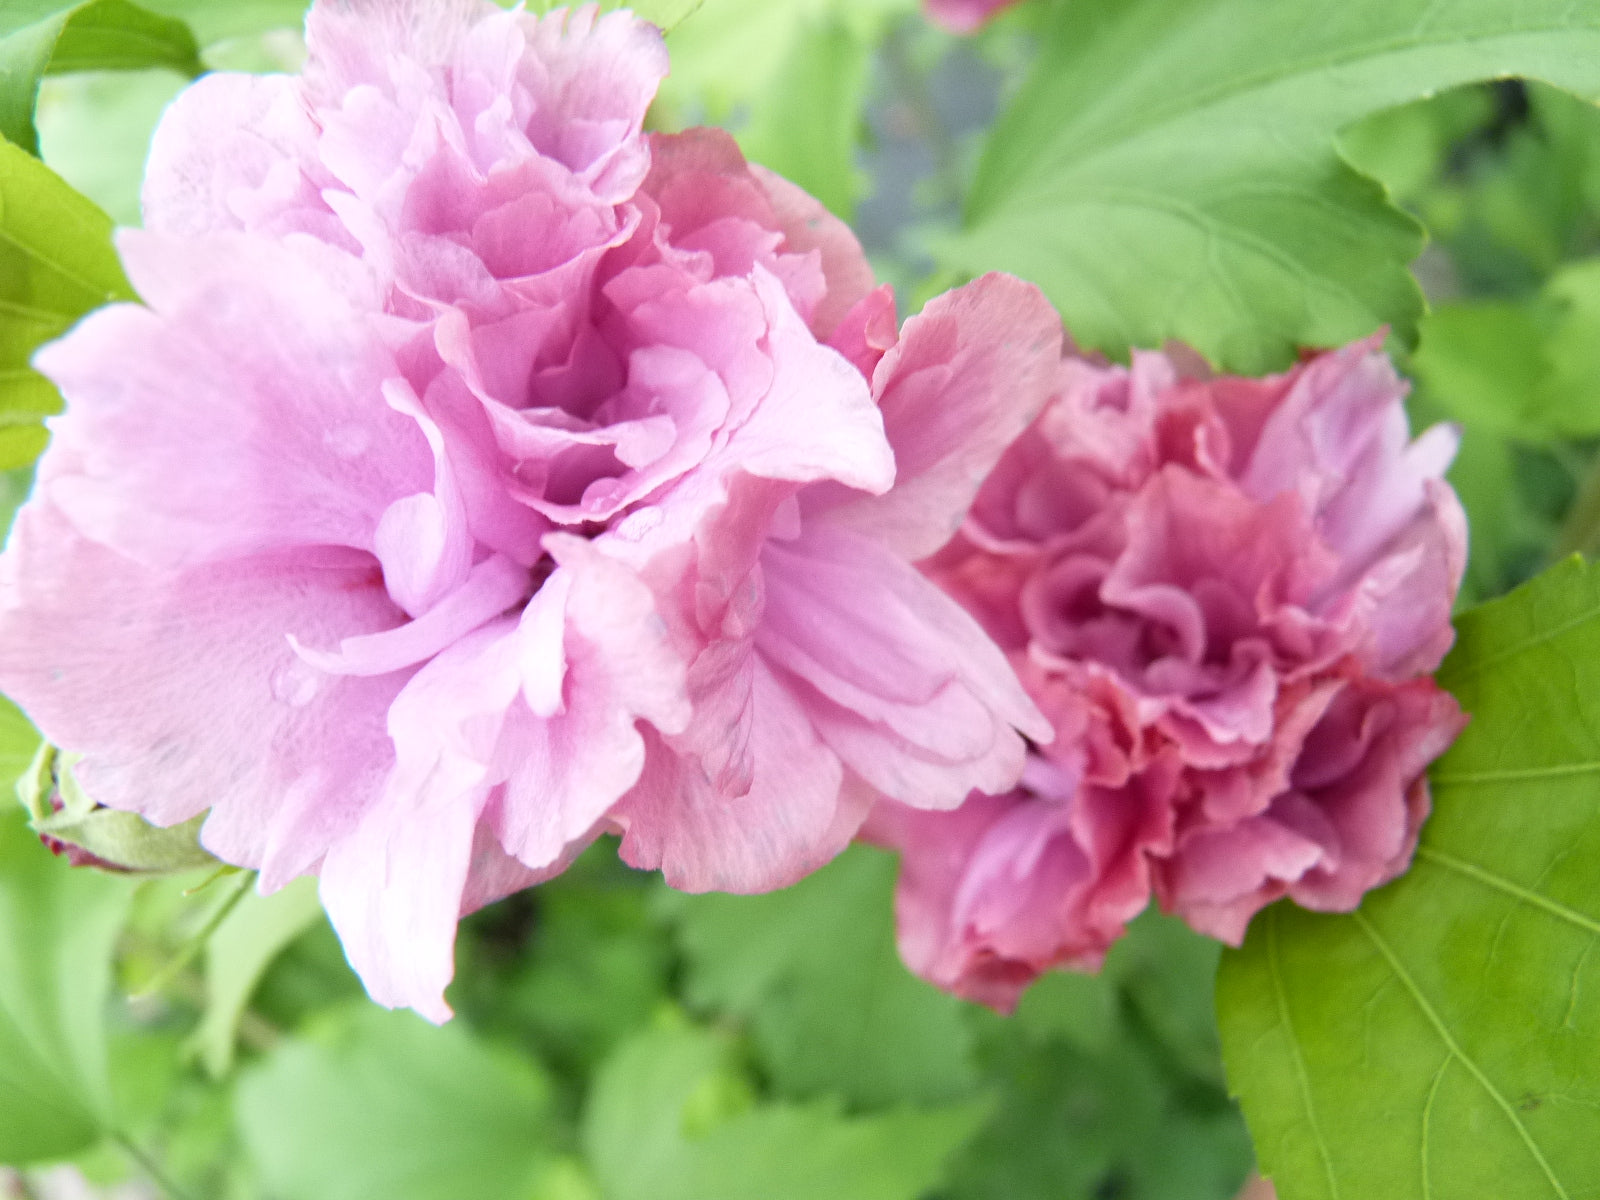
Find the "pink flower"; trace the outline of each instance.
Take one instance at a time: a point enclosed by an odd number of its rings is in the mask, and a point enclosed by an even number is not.
[[[177,100],[157,131],[145,193],[147,232],[123,232],[118,247],[144,303],[103,309],[37,357],[68,401],[0,567],[0,682],[57,745],[84,755],[77,775],[95,800],[170,825],[209,810],[201,841],[220,858],[259,869],[266,891],[311,871],[348,953],[375,999],[443,1019],[458,915],[561,870],[599,832],[621,832],[623,856],[686,889],[760,890],[788,884],[847,844],[877,791],[914,804],[953,807],[971,790],[1012,787],[1030,737],[1050,735],[1002,656],[972,619],[909,565],[948,539],[999,453],[1044,404],[1059,355],[1060,323],[1035,288],[994,275],[938,299],[896,335],[893,308],[848,231],[797,188],[746,163],[722,133],[647,137],[640,124],[667,62],[658,32],[624,13],[533,16],[470,0],[362,0],[313,8],[304,77],[207,76]]]
[[[953,33],[962,34],[973,34],[1000,12],[1015,6],[1020,0],[924,0],[924,7],[927,15],[932,21]]]
[[[1179,359],[1138,353],[1129,369],[1065,360],[1058,395],[986,480],[962,533],[925,566],[1006,647],[1058,736],[1033,754],[1018,789],[944,815],[884,804],[867,831],[905,855],[898,905],[902,948],[912,967],[942,986],[1005,1009],[1038,972],[1058,964],[1091,969],[1152,895],[1199,930],[1236,944],[1254,911],[1285,895],[1313,909],[1347,910],[1408,865],[1428,803],[1425,767],[1451,743],[1464,721],[1454,701],[1428,678],[1451,642],[1450,612],[1465,561],[1465,517],[1443,477],[1457,434],[1442,426],[1410,441],[1397,378],[1374,337],[1264,380],[1186,375]]]

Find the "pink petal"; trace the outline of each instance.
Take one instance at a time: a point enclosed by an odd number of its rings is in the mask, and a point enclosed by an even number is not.
[[[671,646],[651,592],[632,573],[581,539],[553,535],[548,544],[561,565],[526,612],[521,629],[523,688],[541,698],[530,710],[517,713],[508,725],[500,759],[508,782],[491,822],[501,846],[531,868],[546,868],[589,831],[639,778],[647,757],[643,722],[665,733],[680,733],[691,719],[683,665]],[[559,608],[539,603],[553,595]]]
[[[885,794],[917,807],[952,808],[973,788],[996,793],[1013,785],[1022,767],[1023,744],[1017,728],[1039,741],[1049,741],[1051,728],[1028,700],[1006,659],[968,615],[902,561],[856,533],[822,526],[789,544],[770,543],[763,556],[768,608],[756,642],[764,659],[816,691],[804,701],[824,739],[855,771]]]
[[[128,304],[101,310],[35,356],[38,367],[62,388],[69,409],[52,423],[60,453],[41,469],[41,487],[82,532],[154,566],[173,566],[311,543],[372,549],[382,514],[393,500],[430,484],[427,444],[412,420],[387,410],[381,385],[398,367],[369,326],[335,290],[305,286],[310,259],[261,253],[251,265],[273,262],[276,272],[200,287],[172,312],[154,313]],[[237,243],[143,236],[124,243],[190,260],[231,254]],[[197,267],[199,280],[219,273]]]
[[[315,162],[317,127],[296,94],[295,80],[285,76],[216,73],[204,76],[174,99],[153,135],[141,197],[145,226],[155,232],[183,236],[249,228],[306,229],[339,241],[331,213],[318,194],[323,182]]]
[[[623,834],[620,854],[634,867],[662,870],[670,886],[687,891],[759,892],[788,885],[830,860],[850,841],[870,805],[871,793],[842,770],[838,758],[817,738],[802,704],[756,659],[752,663],[747,735],[753,772],[746,791],[730,794],[715,785],[695,758],[677,753],[669,741],[646,729],[647,761],[641,781],[611,814]]]
[[[443,993],[453,973],[453,942],[472,860],[475,827],[497,781],[492,774],[503,726],[519,691],[514,622],[505,619],[483,627],[440,654],[409,680],[390,708],[387,727],[395,745],[395,765],[381,797],[366,810],[358,824],[330,847],[321,869],[321,897],[350,960],[374,1000],[390,1007],[410,1006],[434,1022],[449,1019]]]
[[[848,312],[876,288],[876,277],[851,228],[801,188],[761,166],[753,165],[750,169],[766,193],[785,238],[786,249],[798,253],[817,253],[826,285],[825,298],[811,315],[810,326],[820,340],[830,339]]]
[[[896,460],[896,487],[885,497],[842,504],[829,518],[868,532],[908,559],[924,558],[954,535],[984,479],[1006,448],[1038,414],[1055,386],[1061,341],[1060,320],[1038,289],[1010,276],[991,274],[932,300],[922,314],[907,321],[897,344],[888,351],[873,376],[873,389]]]
[[[141,813],[156,824],[173,825],[212,808],[202,840],[225,860],[262,869],[269,890],[313,867],[329,844],[371,804],[394,757],[384,730],[385,715],[405,676],[369,680],[325,677],[295,656],[284,634],[326,640],[390,627],[403,618],[386,596],[371,560],[348,552],[307,550],[180,572],[153,571],[81,537],[47,502],[35,499],[19,513],[0,575],[0,686],[20,703],[50,741],[85,756],[77,771],[84,786],[101,804]]]

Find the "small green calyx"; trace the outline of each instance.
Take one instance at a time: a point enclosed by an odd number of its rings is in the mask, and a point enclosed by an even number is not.
[[[218,861],[198,844],[204,813],[175,827],[157,827],[137,815],[99,806],[81,789],[73,773],[71,759],[45,743],[17,784],[17,793],[35,832],[52,852],[67,859],[74,865],[137,874],[168,874],[216,865]]]

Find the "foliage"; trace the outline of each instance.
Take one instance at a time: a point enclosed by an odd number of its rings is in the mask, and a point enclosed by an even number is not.
[[[678,934],[687,956],[686,994],[699,1009],[734,1014],[749,1022],[763,1068],[786,1093],[801,1096],[835,1093],[861,1107],[944,1101],[970,1092],[975,1082],[972,1037],[963,1021],[960,1003],[908,975],[895,959],[892,916],[894,861],[880,852],[860,848],[789,889],[756,897],[706,896],[677,900]]]
[[[37,421],[60,406],[54,388],[28,365],[34,348],[67,330],[82,314],[113,299],[132,297],[110,243],[110,223],[104,215],[47,168],[15,146],[0,141],[0,469],[28,465],[43,448],[45,436]]]
[[[748,1085],[732,1060],[730,1045],[712,1032],[669,1028],[645,1033],[622,1047],[597,1075],[582,1134],[605,1195],[612,1200],[742,1200],[756,1194],[775,1200],[826,1200],[843,1195],[868,1200],[914,1200],[939,1178],[941,1161],[969,1135],[982,1111],[971,1105],[927,1111],[897,1110],[868,1117],[845,1117],[834,1102],[768,1106],[751,1102]]]
[[[1600,572],[1573,559],[1523,589],[1461,618],[1459,643],[1441,676],[1474,715],[1474,724],[1433,772],[1435,808],[1412,871],[1348,916],[1319,916],[1279,905],[1254,925],[1244,949],[1228,956],[1218,983],[1230,1077],[1243,1099],[1264,1167],[1288,1197],[1579,1196],[1600,1188],[1593,1133],[1600,1088],[1592,1066],[1600,1055],[1600,964],[1591,956],[1600,927],[1594,881],[1600,869],[1600,816],[1592,787],[1600,741]]]
[[[237,1108],[244,1139],[270,1193],[294,1200],[386,1200],[402,1196],[419,1200],[452,1200],[463,1195],[515,1196],[524,1192],[535,1174],[541,1152],[539,1135],[549,1113],[549,1082],[527,1057],[482,1043],[459,1025],[434,1030],[412,1013],[389,1013],[364,1004],[328,1015],[326,1025],[283,1047],[240,1081]]]
[[[101,1011],[110,990],[112,945],[128,908],[131,887],[123,880],[71,869],[43,852],[27,828],[20,810],[0,812],[0,1162],[20,1163],[61,1158],[89,1147],[116,1127]]]
[[[1457,83],[1516,71],[1578,88],[1600,89],[1600,11],[1556,2],[1506,6],[1480,0],[1364,0],[1329,7],[1315,20],[1303,8],[1248,0],[1136,0],[1130,3],[1064,3],[1055,7],[1034,73],[992,132],[969,202],[967,228],[943,250],[947,262],[966,270],[1004,268],[1027,275],[1043,285],[1082,345],[1115,353],[1177,337],[1226,368],[1251,372],[1282,365],[1296,345],[1339,345],[1388,320],[1409,341],[1423,301],[1405,267],[1423,245],[1419,228],[1337,155],[1333,139],[1340,128],[1365,114]]]
[[[17,0],[0,13],[0,135],[31,152],[38,149],[32,116],[40,81],[45,73],[166,67],[192,77],[201,71],[198,46],[188,25],[124,0]]]

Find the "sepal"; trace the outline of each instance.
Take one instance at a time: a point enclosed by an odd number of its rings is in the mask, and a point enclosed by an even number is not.
[[[171,828],[155,826],[137,815],[100,806],[81,789],[72,771],[72,757],[45,743],[17,784],[17,794],[29,816],[31,827],[49,849],[74,865],[133,874],[167,874],[220,864],[198,844],[205,813]]]

